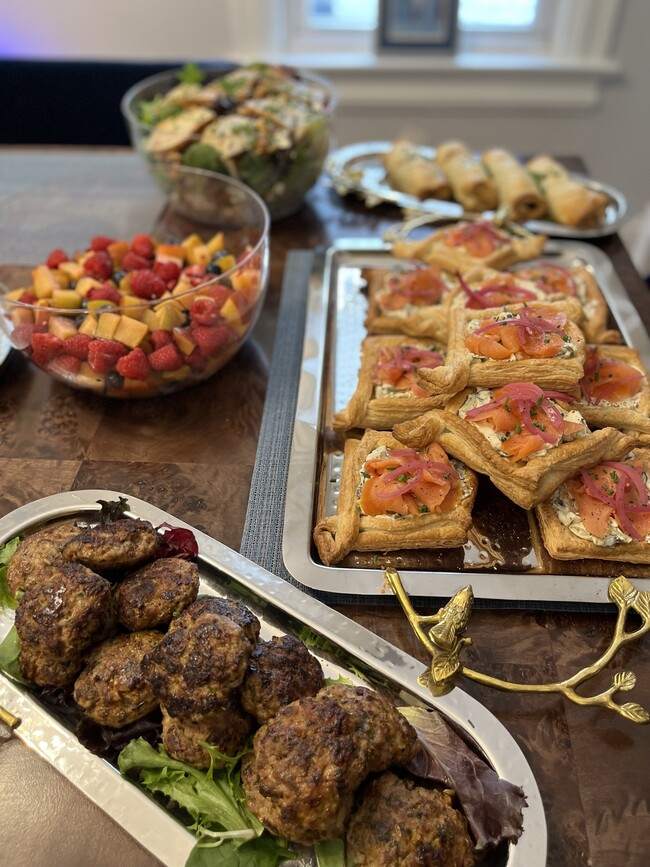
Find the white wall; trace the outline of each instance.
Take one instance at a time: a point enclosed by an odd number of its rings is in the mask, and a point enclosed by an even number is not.
[[[336,114],[335,129],[338,144],[375,139],[388,139],[405,132],[431,145],[450,136],[459,137],[478,148],[500,144],[522,154],[544,151],[583,156],[592,175],[621,189],[628,198],[631,213],[640,212],[650,197],[650,0],[627,0],[621,26],[611,53],[623,67],[622,75],[603,81],[600,99],[583,107],[486,107],[484,87],[479,100],[467,99],[462,107],[444,103],[431,110],[395,98],[384,102],[375,98],[364,104],[346,102],[345,89]],[[251,0],[186,0],[182,3],[156,0],[32,0],[28,3],[3,3],[0,12],[0,56],[159,60],[206,59],[232,56],[237,33],[243,29],[236,9],[246,10],[247,49],[259,43],[260,34],[256,32]],[[563,86],[558,86],[557,103],[565,101]],[[405,97],[408,92],[408,78],[402,78]]]

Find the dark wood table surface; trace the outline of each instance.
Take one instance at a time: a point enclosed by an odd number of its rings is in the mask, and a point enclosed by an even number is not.
[[[267,300],[253,338],[227,367],[211,380],[173,397],[131,402],[108,401],[58,384],[14,352],[0,372],[0,515],[45,495],[74,489],[108,488],[145,499],[236,549],[242,535],[274,337],[283,328],[277,317],[285,258],[291,248],[313,248],[343,237],[377,237],[400,216],[388,206],[369,211],[357,201],[343,200],[323,184],[312,190],[299,213],[273,226],[271,275]],[[548,826],[548,864],[554,867],[646,867],[650,860],[650,727],[635,725],[603,710],[579,708],[558,697],[504,694],[468,683],[464,687],[505,725],[525,753],[541,790]],[[0,746],[0,863],[9,867],[147,867],[158,862],[15,737]],[[544,611],[476,610],[471,619],[472,646],[465,660],[480,671],[514,680],[536,682],[562,679],[595,659],[606,647],[614,625],[611,614],[548,613]],[[344,613],[426,663],[426,658],[397,606],[337,605]],[[634,670],[639,681],[630,699],[650,708],[650,639],[625,647],[593,687],[598,691],[607,687],[615,670]],[[617,236],[594,242],[609,255],[646,325],[650,329],[650,297]],[[126,154],[114,153],[117,167]]]

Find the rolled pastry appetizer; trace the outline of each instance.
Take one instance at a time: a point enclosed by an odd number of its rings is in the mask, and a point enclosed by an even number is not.
[[[470,211],[479,212],[496,208],[498,203],[496,186],[482,165],[465,144],[457,141],[450,141],[437,146],[437,159],[439,164],[449,181],[454,199]]]
[[[421,199],[432,198],[445,200],[451,198],[451,187],[445,175],[435,161],[422,155],[412,143],[405,139],[400,139],[395,142],[391,148],[382,158],[390,185],[395,189]]]
[[[540,155],[529,161],[526,166],[529,172],[535,177],[547,202],[549,217],[560,224],[580,228],[596,227],[602,223],[610,199],[606,194],[595,190],[571,176],[564,167],[548,155]]]
[[[542,217],[546,211],[546,202],[526,168],[508,151],[498,148],[493,148],[483,153],[482,160],[494,182],[497,190],[499,207],[507,207],[508,214],[512,219],[523,222]]]

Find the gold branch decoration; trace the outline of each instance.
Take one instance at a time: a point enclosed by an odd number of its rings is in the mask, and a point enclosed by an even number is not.
[[[390,566],[385,572],[385,579],[397,597],[416,635],[431,657],[431,667],[420,679],[434,695],[442,695],[453,689],[458,678],[462,676],[487,686],[504,691],[532,693],[556,693],[581,706],[604,707],[635,723],[649,724],[650,714],[639,703],[630,702],[619,704],[612,699],[617,693],[631,691],[636,683],[636,675],[629,670],[615,673],[611,687],[596,695],[584,696],[576,690],[606,667],[621,647],[630,642],[639,639],[650,630],[650,592],[637,590],[627,578],[620,576],[611,581],[608,590],[609,599],[617,605],[618,611],[613,636],[607,649],[593,664],[582,669],[562,682],[543,684],[530,684],[510,682],[478,672],[463,665],[459,657],[463,648],[472,644],[472,638],[462,636],[468,626],[474,599],[471,585],[460,589],[436,614],[424,617],[417,614],[396,570]],[[642,620],[638,628],[626,631],[626,622],[631,611],[636,612]]]

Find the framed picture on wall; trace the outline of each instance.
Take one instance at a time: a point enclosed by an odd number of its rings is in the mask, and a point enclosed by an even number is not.
[[[455,42],[458,0],[379,0],[378,48],[382,50],[399,49],[451,49]]]

